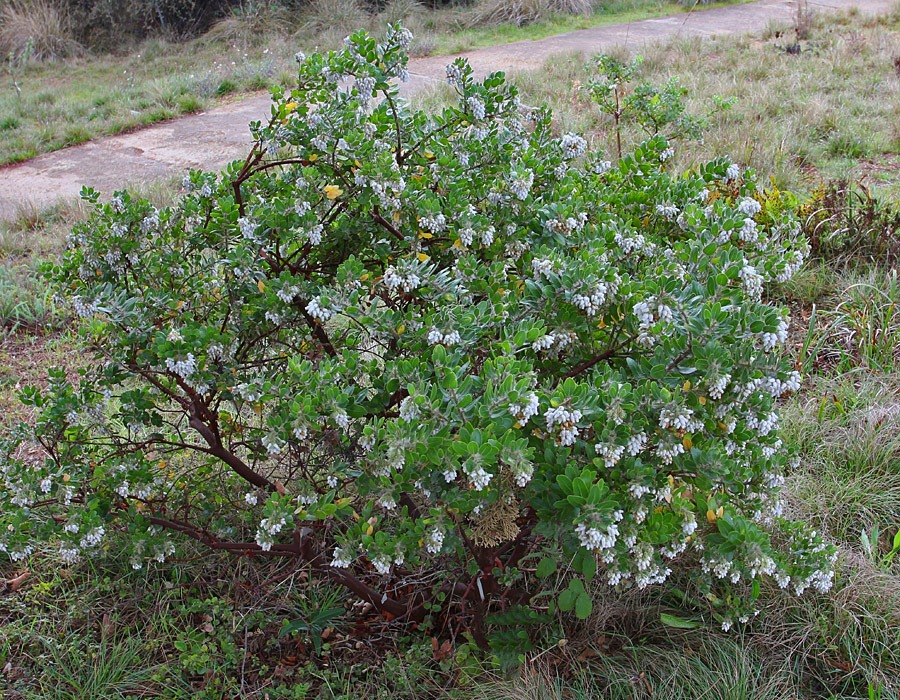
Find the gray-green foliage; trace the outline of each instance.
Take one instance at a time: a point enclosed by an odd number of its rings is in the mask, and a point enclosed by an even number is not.
[[[831,586],[831,551],[814,532],[781,519],[777,488],[791,451],[778,436],[777,398],[799,388],[799,377],[778,351],[787,338],[787,312],[763,300],[764,284],[791,278],[807,249],[790,208],[758,191],[752,174],[722,157],[676,177],[667,169],[671,151],[665,137],[654,135],[612,165],[576,134],[554,135],[549,111],[521,111],[514,89],[497,73],[478,82],[462,59],[447,68],[459,102],[435,117],[407,110],[393,81],[405,78],[409,32],[393,27],[383,43],[355,33],[340,52],[299,57],[299,87],[275,92],[271,119],[255,126],[251,154],[219,175],[193,172],[178,203],[163,210],[121,191],[106,205],[88,190],[95,214],[71,236],[71,248],[51,274],[80,317],[97,362],[76,382],[54,370],[47,391],[27,388],[22,399],[39,410],[37,425],[3,442],[0,546],[15,562],[50,541],[66,562],[95,554],[113,531],[121,532],[133,567],[172,556],[177,536],[188,536],[215,549],[299,558],[391,616],[421,621],[467,599],[476,607],[468,624],[479,644],[488,645],[485,624],[507,626],[514,634],[489,640],[498,654],[514,653],[531,643],[523,625],[538,628],[553,616],[528,604],[547,587],[525,562],[555,557],[565,584],[557,608],[585,619],[592,611],[586,587],[597,577],[613,587],[666,583],[677,560],[694,563],[696,579],[731,605],[718,615],[724,627],[753,614],[763,577],[797,593]],[[390,579],[415,582],[407,598],[380,589]],[[495,602],[518,602],[490,616]]]

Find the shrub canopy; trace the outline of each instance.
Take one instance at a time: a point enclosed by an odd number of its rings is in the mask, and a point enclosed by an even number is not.
[[[459,103],[434,117],[408,110],[394,84],[406,77],[407,32],[397,27],[380,43],[360,32],[340,52],[299,58],[299,87],[276,91],[269,123],[254,125],[251,155],[219,174],[193,172],[178,203],[161,210],[122,191],[105,204],[87,190],[95,214],[74,231],[66,258],[51,273],[79,316],[96,362],[76,380],[56,370],[46,391],[27,388],[22,397],[38,409],[36,424],[4,442],[0,464],[0,549],[18,561],[50,541],[68,563],[102,550],[117,531],[135,568],[169,556],[182,536],[234,553],[300,557],[392,615],[417,618],[436,601],[460,602],[477,627],[488,609],[528,605],[552,573],[573,581],[558,599],[559,607],[586,617],[591,605],[584,583],[642,587],[667,581],[675,561],[687,562],[706,586],[734,586],[736,614],[750,615],[761,576],[802,591],[831,585],[830,550],[802,526],[782,521],[777,492],[790,452],[778,436],[777,399],[799,387],[799,376],[779,354],[788,332],[788,314],[762,298],[765,283],[789,278],[802,262],[807,247],[782,199],[759,192],[751,174],[723,157],[679,176],[667,171],[671,147],[656,135],[612,165],[576,134],[555,135],[549,112],[524,110],[500,72],[477,82],[463,59],[447,67]]]

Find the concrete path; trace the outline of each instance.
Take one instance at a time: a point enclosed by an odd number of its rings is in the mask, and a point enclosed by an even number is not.
[[[249,139],[248,123],[268,117],[270,100],[267,94],[220,106],[201,114],[176,119],[126,134],[113,136],[50,153],[19,164],[0,168],[0,219],[12,219],[24,208],[43,208],[63,198],[76,197],[84,184],[108,193],[131,182],[143,182],[180,174],[191,168],[214,170],[246,154]],[[644,43],[681,36],[702,36],[762,32],[770,22],[791,23],[796,0],[761,0],[751,3],[706,9],[684,14],[576,31],[533,41],[523,41],[470,51],[463,54],[479,75],[494,70],[517,71],[538,68],[553,54],[568,52],[597,53],[616,47],[638,47]],[[411,95],[431,83],[444,80],[445,68],[453,57],[441,56],[410,60],[411,81],[403,87]],[[811,10],[828,12],[853,8],[872,15],[889,12],[897,0],[807,0]]]

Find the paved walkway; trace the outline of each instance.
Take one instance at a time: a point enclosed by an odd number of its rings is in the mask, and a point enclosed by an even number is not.
[[[13,219],[23,206],[44,207],[62,198],[76,197],[85,184],[107,193],[130,182],[147,181],[178,174],[192,168],[214,170],[245,154],[250,140],[247,126],[251,121],[268,117],[270,100],[267,94],[216,107],[207,113],[180,118],[126,134],[113,136],[50,153],[16,165],[0,168],[0,219]],[[551,55],[566,52],[598,53],[616,47],[637,47],[648,42],[683,36],[702,36],[762,32],[770,22],[791,23],[796,0],[761,0],[751,3],[706,9],[684,14],[576,31],[533,41],[522,41],[462,53],[480,75],[493,70],[517,71],[539,68]],[[411,81],[403,88],[410,95],[432,82],[444,80],[445,68],[453,57],[441,56],[410,60]],[[829,12],[853,7],[872,15],[889,12],[897,0],[807,0],[811,10]]]

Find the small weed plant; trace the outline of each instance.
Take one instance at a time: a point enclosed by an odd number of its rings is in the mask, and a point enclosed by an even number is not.
[[[537,628],[560,612],[591,615],[590,585],[641,588],[668,583],[674,566],[689,567],[725,628],[753,616],[764,577],[800,595],[831,587],[833,552],[813,531],[782,518],[778,491],[792,451],[778,436],[778,398],[800,387],[800,375],[780,356],[790,319],[761,296],[766,283],[790,279],[809,251],[792,211],[756,188],[753,173],[722,157],[676,177],[668,170],[673,148],[656,132],[612,164],[574,133],[554,134],[548,110],[524,110],[499,72],[478,82],[461,58],[446,69],[460,101],[433,118],[405,107],[394,84],[405,77],[410,34],[397,25],[381,43],[360,32],[340,51],[299,57],[299,87],[275,92],[270,120],[252,125],[256,141],[248,157],[219,175],[193,172],[178,203],[163,209],[119,191],[108,204],[86,191],[95,213],[74,231],[65,258],[49,272],[77,315],[97,360],[76,379],[54,370],[46,389],[26,388],[21,398],[37,410],[36,424],[6,437],[0,451],[0,550],[15,562],[51,545],[65,563],[101,553],[115,535],[135,570],[170,557],[182,537],[239,555],[293,558],[364,599],[390,620],[443,622],[498,652],[528,649],[527,622]],[[302,631],[314,639],[319,622],[306,619]]]

